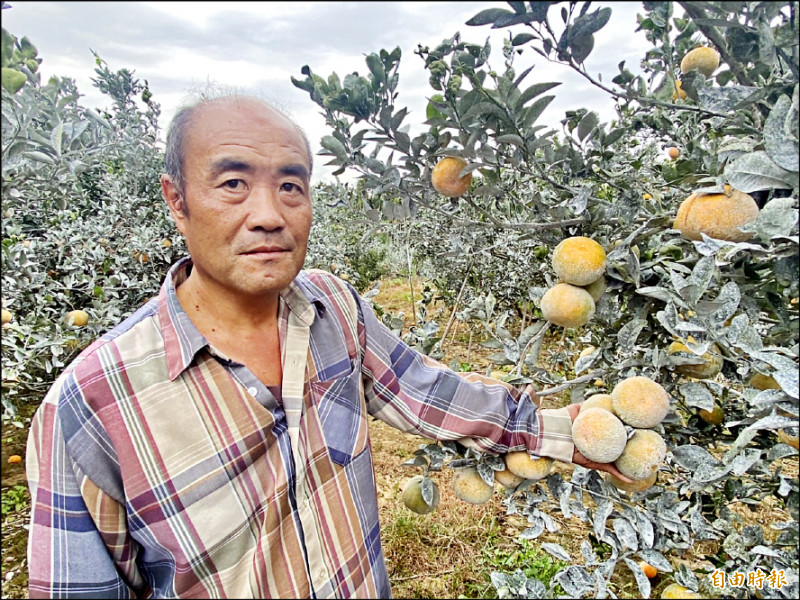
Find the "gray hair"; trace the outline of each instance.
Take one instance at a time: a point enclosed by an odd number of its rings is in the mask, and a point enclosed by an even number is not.
[[[190,100],[179,107],[171,121],[167,133],[164,160],[165,171],[180,194],[184,194],[185,179],[184,174],[184,150],[186,136],[191,127],[195,114],[203,107],[219,101],[238,98],[255,100],[274,110],[283,116],[294,126],[304,142],[309,161],[309,177],[313,168],[313,156],[310,144],[304,130],[284,111],[278,108],[271,103],[255,95],[217,88],[210,89],[194,93]]]

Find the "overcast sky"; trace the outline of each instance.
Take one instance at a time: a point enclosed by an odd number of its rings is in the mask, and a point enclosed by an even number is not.
[[[90,48],[106,61],[111,70],[132,69],[136,77],[148,80],[155,101],[161,104],[162,137],[173,112],[190,91],[211,82],[235,87],[264,96],[294,117],[305,130],[314,151],[320,150],[319,139],[329,133],[319,109],[305,92],[293,86],[289,77],[303,78],[300,71],[305,64],[323,78],[335,71],[341,78],[354,70],[366,76],[365,54],[401,47],[400,80],[396,107],[408,106],[412,136],[424,130],[426,98],[435,92],[429,85],[422,61],[414,52],[419,43],[432,48],[460,31],[462,40],[482,45],[489,36],[493,51],[489,62],[496,71],[503,70],[502,41],[509,31],[520,33],[522,26],[493,30],[488,26],[470,27],[464,23],[484,8],[509,6],[504,2],[31,2],[7,0],[11,7],[2,11],[3,28],[20,38],[26,35],[37,48],[43,61],[40,70],[44,81],[52,75],[75,78],[84,106],[95,108],[110,104],[91,84],[95,66]],[[612,6],[612,19],[596,36],[594,50],[587,62],[588,71],[608,82],[618,71],[617,64],[623,60],[635,73],[648,45],[643,32],[636,32],[636,14],[644,12],[640,2],[598,2],[594,6]],[[529,49],[514,61],[517,73],[536,62],[525,83],[561,81],[554,99],[539,122],[558,129],[565,110],[584,107],[598,111],[603,122],[614,117],[612,100],[570,70],[547,62]],[[315,158],[315,181],[332,178],[323,158]]]

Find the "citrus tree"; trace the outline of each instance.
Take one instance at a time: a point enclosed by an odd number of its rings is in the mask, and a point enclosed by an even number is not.
[[[785,2],[643,2],[637,25],[651,44],[636,75],[622,62],[610,83],[592,75],[585,66],[597,34],[608,22],[613,7],[593,8],[589,2],[512,2],[480,11],[465,25],[507,30],[500,67],[490,65],[490,44],[466,42],[458,32],[433,48],[419,46],[415,52],[431,83],[424,131],[412,134],[407,109],[396,105],[401,49],[368,53],[365,74],[320,76],[306,65],[292,82],[320,107],[331,132],[320,141],[337,174],[349,170],[372,197],[391,198],[370,207],[420,233],[409,240],[417,256],[423,257],[443,296],[459,303],[459,317],[483,326],[497,363],[513,365],[511,384],[533,383],[545,400],[563,392],[575,403],[634,377],[648,377],[669,393],[670,412],[654,427],[669,449],[654,486],[623,492],[592,471],[577,467],[568,480],[556,474],[520,485],[508,499],[508,511],[526,516],[531,525],[522,535],[531,539],[558,528],[548,511],[581,518],[593,527],[579,558],[552,544],[544,545],[555,557],[574,563],[556,574],[550,589],[520,573],[495,573],[492,579],[500,597],[542,597],[558,583],[572,597],[604,596],[617,565],[628,565],[644,598],[652,589],[638,562],[643,560],[695,592],[743,597],[753,593],[758,580],[738,586],[725,579],[714,590],[710,569],[701,574],[674,560],[702,540],[717,543],[709,564],[724,574],[763,572],[786,580],[757,589],[765,598],[797,595],[798,483],[782,472],[783,459],[797,454],[798,378],[798,19],[796,4]],[[558,132],[539,123],[561,82],[535,80],[534,60],[549,60],[572,69],[615,101],[616,117],[606,124],[591,108],[566,112]],[[588,238],[601,246],[605,267],[596,290],[563,280],[555,248],[570,238]],[[433,445],[423,448],[411,463],[433,472],[445,466],[473,469],[490,485],[505,466],[501,458],[452,445]],[[740,526],[730,502],[757,507],[769,497],[786,508],[787,520],[768,526]],[[564,332],[554,357],[575,366],[559,374],[541,359],[542,342],[547,330]],[[547,296],[560,284],[585,289],[550,303]],[[434,501],[431,484],[419,483],[423,500]],[[582,315],[556,316],[550,305]]]
[[[160,196],[159,179],[163,162],[161,150],[157,146],[159,105],[153,101],[148,86],[127,69],[112,71],[97,55],[94,84],[108,97],[109,107],[97,110],[83,107],[73,79],[54,77],[43,83],[37,66],[42,62],[34,45],[26,37],[21,39],[2,29],[2,300],[3,314],[2,347],[3,419],[16,421],[19,401],[39,399],[65,365],[84,347],[156,294],[168,266],[183,252],[182,241],[173,236],[173,228]]]

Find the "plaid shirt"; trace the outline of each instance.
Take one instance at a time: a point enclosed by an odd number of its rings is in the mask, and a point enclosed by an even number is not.
[[[373,311],[348,284],[322,271],[302,271],[280,297],[280,338],[286,366],[290,314],[310,328],[310,339],[301,350],[307,357],[299,401],[303,412],[292,437],[284,407],[248,369],[215,351],[181,308],[174,289],[187,277],[188,258],[174,265],[156,297],[85,350],[59,377],[33,419],[27,450],[28,477],[33,504],[28,548],[30,597],[225,597],[240,598],[295,597],[390,597],[391,591],[381,547],[377,498],[369,441],[368,414],[402,430],[438,440],[458,440],[495,454],[519,449],[569,462],[572,456],[571,421],[565,410],[540,410],[527,393],[477,375],[462,377],[437,362],[410,349],[378,321]]]

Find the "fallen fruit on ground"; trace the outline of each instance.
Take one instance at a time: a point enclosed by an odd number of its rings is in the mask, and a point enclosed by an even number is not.
[[[658,470],[659,465],[663,462],[666,456],[666,443],[659,433],[650,429],[637,429],[627,442],[621,454],[615,461],[615,465],[623,475],[637,481],[646,479]]]
[[[672,228],[679,230],[685,238],[696,241],[701,240],[703,234],[716,239],[737,242],[746,241],[752,237],[751,233],[742,232],[738,228],[754,221],[758,217],[759,208],[752,196],[737,190],[730,190],[730,194],[720,193],[693,193],[684,200],[679,207]]]
[[[73,326],[78,327],[82,327],[86,325],[89,320],[89,316],[85,311],[81,310],[74,310],[69,312],[68,312],[66,317],[68,324],[71,320]]]
[[[540,308],[545,319],[556,325],[568,328],[580,327],[592,319],[595,313],[595,303],[590,294],[584,288],[565,283],[559,283],[547,290],[541,299]]]
[[[591,407],[580,411],[572,424],[572,431],[573,441],[576,447],[584,456],[590,460],[602,463],[610,463],[615,461],[623,452],[626,446],[627,434],[623,423],[613,414],[607,410],[597,407]]]
[[[681,585],[676,583],[673,583],[664,588],[661,594],[661,600],[682,599],[699,599],[703,597],[700,594],[696,593]]]
[[[424,478],[422,475],[417,475],[408,480],[403,488],[401,498],[406,507],[418,514],[427,514],[435,510],[439,503],[440,499],[440,495],[437,484],[432,481],[433,489],[433,497],[432,504],[427,504],[422,496],[421,484]]]
[[[610,473],[605,473],[604,477],[607,482],[617,488],[628,493],[632,493],[644,491],[648,489],[654,485],[657,479],[658,472],[654,471],[650,476],[645,479],[636,481],[629,483],[622,480]]]
[[[601,394],[594,394],[581,403],[580,412],[582,412],[590,408],[601,408],[613,413],[613,399],[610,394],[599,393]]]
[[[633,376],[618,382],[611,392],[613,403],[614,413],[625,423],[637,428],[650,428],[656,426],[665,418],[670,406],[669,395],[661,385],[645,376]]]
[[[546,457],[534,457],[530,455],[525,451],[519,451],[506,454],[504,460],[507,468],[512,474],[524,479],[537,480],[544,478],[550,473],[553,463],[553,459]]]
[[[487,502],[491,498],[493,491],[493,487],[485,482],[480,475],[475,467],[466,467],[455,470],[452,481],[452,487],[455,494],[462,501],[473,504],[482,504]]]
[[[706,78],[710,77],[719,66],[720,62],[720,55],[715,49],[708,47],[698,47],[688,52],[683,58],[680,65],[680,69],[683,74],[696,70],[703,74]]]
[[[12,320],[13,316],[11,312],[6,309],[2,309],[2,315],[1,324],[4,325]]]
[[[679,353],[684,353],[692,357],[703,360],[703,364],[683,364],[675,366],[675,371],[683,375],[700,379],[709,379],[714,377],[721,371],[723,363],[723,358],[720,349],[716,344],[712,344],[708,351],[701,356],[693,353],[686,344],[678,341],[673,341],[667,349],[667,353],[671,355]]]
[[[654,578],[658,574],[658,570],[656,568],[645,561],[640,561],[639,564],[640,567],[644,573],[648,578]]]
[[[10,464],[14,464],[22,462],[22,457],[19,455],[10,455],[8,459],[8,463]]]
[[[463,159],[455,157],[448,156],[439,161],[432,170],[431,181],[435,190],[445,196],[451,198],[461,196],[469,189],[472,179],[472,173],[459,177],[459,173],[467,164]]]
[[[715,404],[711,411],[703,410],[699,410],[699,416],[705,423],[716,426],[721,425],[724,420],[724,412],[722,408],[717,404]]]
[[[556,274],[563,282],[578,286],[585,286],[595,281],[605,272],[606,264],[606,254],[602,246],[593,239],[583,236],[574,236],[563,240],[554,249],[552,259],[552,266]]]

